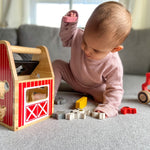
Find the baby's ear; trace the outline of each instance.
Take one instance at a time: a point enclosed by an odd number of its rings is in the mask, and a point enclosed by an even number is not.
[[[110,52],[114,53],[119,51],[123,49],[124,47],[121,45],[118,46],[111,50],[113,51]]]

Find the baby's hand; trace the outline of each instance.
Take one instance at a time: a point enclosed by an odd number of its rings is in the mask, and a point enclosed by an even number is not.
[[[77,17],[77,13],[74,11],[70,11],[67,15],[67,16],[72,17]]]
[[[70,22],[76,22],[77,20],[77,12],[73,11],[69,11],[71,12],[67,13],[67,15],[63,17],[63,21],[66,22],[70,23],[68,22],[72,23]]]

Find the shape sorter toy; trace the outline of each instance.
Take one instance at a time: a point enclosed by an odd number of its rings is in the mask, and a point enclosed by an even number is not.
[[[30,125],[43,120],[51,116],[53,112],[54,94],[54,75],[51,62],[48,51],[46,47],[42,46],[35,48],[24,47],[18,46],[12,46],[9,42],[5,41],[0,41],[0,104],[1,108],[5,108],[5,116],[1,115],[4,118],[1,118],[0,124],[10,129],[15,131],[23,128]],[[17,53],[32,54],[32,60],[29,61],[25,60],[14,60],[13,53]]]

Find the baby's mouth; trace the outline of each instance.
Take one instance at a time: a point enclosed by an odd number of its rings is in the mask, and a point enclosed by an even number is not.
[[[85,53],[85,54],[87,57],[91,57],[91,56]]]
[[[92,56],[85,53],[85,55],[88,59],[92,59]]]

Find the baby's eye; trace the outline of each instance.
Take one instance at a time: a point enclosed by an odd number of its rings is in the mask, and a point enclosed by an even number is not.
[[[93,49],[95,53],[99,53],[99,51],[95,49]]]

